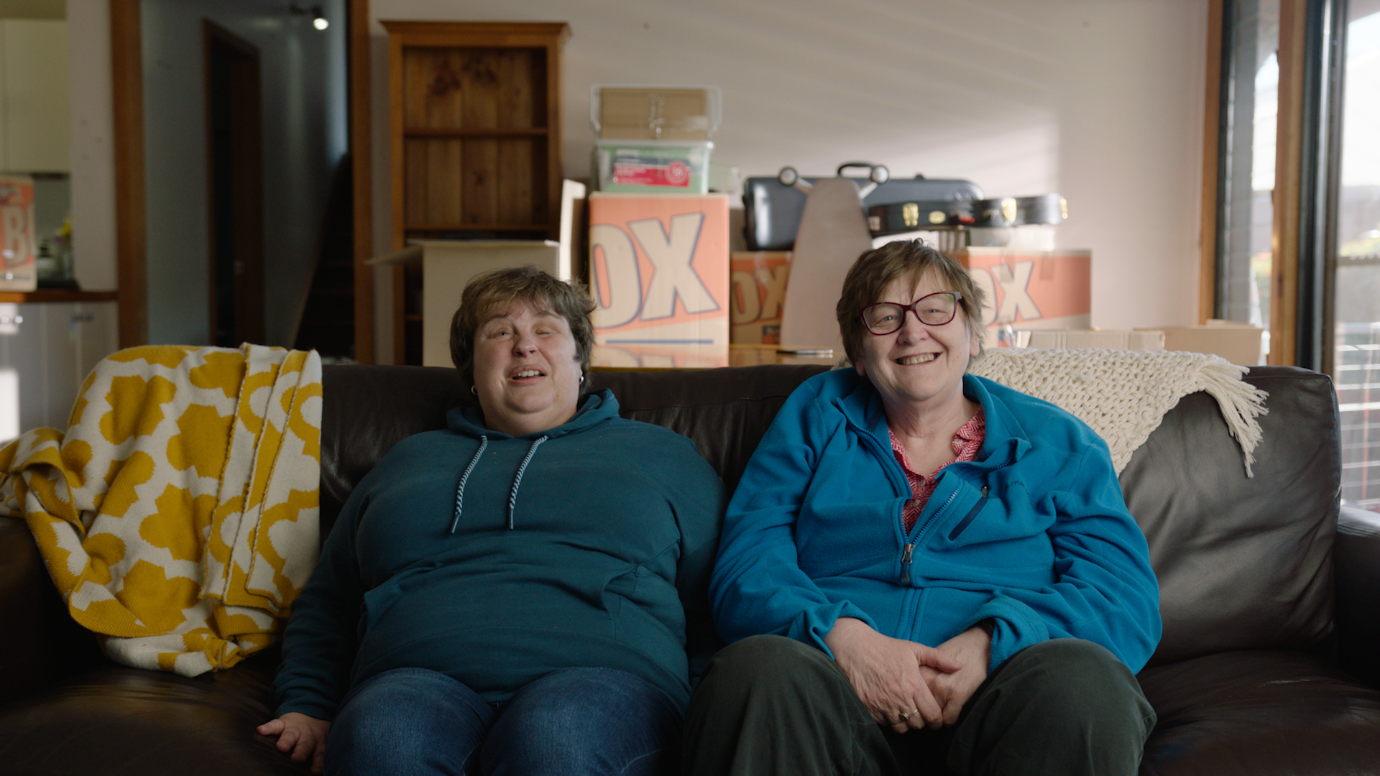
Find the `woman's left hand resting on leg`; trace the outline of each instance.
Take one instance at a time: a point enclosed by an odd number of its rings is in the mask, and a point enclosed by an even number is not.
[[[936,649],[961,667],[952,672],[942,672],[926,666],[921,667],[922,675],[928,685],[932,695],[942,708],[942,726],[947,727],[955,725],[964,706],[987,676],[990,658],[991,636],[991,624],[985,621],[968,629],[939,645]],[[926,726],[923,720],[911,719],[910,728],[918,729]]]
[[[292,761],[305,762],[310,759],[312,773],[319,774],[323,772],[325,744],[331,722],[295,712],[288,712],[280,717],[258,726],[257,733],[270,737],[277,737],[276,748],[281,752],[290,752]]]

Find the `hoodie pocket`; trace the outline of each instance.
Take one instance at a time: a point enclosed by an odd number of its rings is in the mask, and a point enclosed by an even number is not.
[[[641,572],[641,566],[634,566],[626,572],[613,578],[605,585],[602,595],[602,604],[610,620],[616,620],[621,610],[622,603],[635,594]]]
[[[372,630],[398,599],[401,587],[401,581],[399,576],[394,576],[375,588],[366,592],[363,597],[364,608],[363,631],[360,636]]]

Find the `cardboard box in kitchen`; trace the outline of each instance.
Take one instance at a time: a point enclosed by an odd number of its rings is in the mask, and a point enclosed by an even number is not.
[[[745,251],[730,254],[730,297],[731,343],[735,345],[775,345],[780,343],[781,313],[789,277],[791,252]]]
[[[1264,330],[1254,325],[1213,319],[1204,325],[1192,326],[1166,326],[1148,327],[1164,332],[1165,342],[1164,349],[1170,351],[1182,351],[1217,355],[1234,364],[1251,366],[1261,364]]]
[[[23,175],[0,175],[0,290],[11,291],[32,291],[37,289],[36,240],[34,214],[34,183],[31,177]]]
[[[1008,323],[1015,329],[1087,329],[1091,327],[1091,251],[1085,250],[1030,251],[991,247],[972,247],[955,253],[955,258],[965,267],[986,296],[982,318],[983,325],[990,329],[1003,329]]]
[[[588,197],[590,218],[589,287],[597,306],[593,316],[596,344],[630,349],[674,346],[680,357],[726,359],[729,340],[729,272],[728,197],[721,194],[695,196],[610,194],[595,192]]]

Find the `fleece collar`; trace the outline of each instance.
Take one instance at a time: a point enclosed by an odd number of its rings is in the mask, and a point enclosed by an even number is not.
[[[985,440],[974,464],[982,469],[1006,465],[1022,458],[1032,445],[1027,434],[1013,413],[1009,411],[1005,404],[994,397],[991,389],[1003,390],[997,383],[967,373],[963,377],[963,392],[966,397],[981,404],[986,424]],[[839,370],[830,374],[846,374],[846,378],[840,378],[840,394],[832,400],[835,405],[854,426],[870,433],[884,449],[890,450],[887,422],[882,397],[869,380],[852,370]]]
[[[619,405],[610,390],[604,389],[584,396],[575,415],[565,423],[557,427],[520,436],[519,439],[534,439],[540,437],[554,439],[600,425],[619,416]],[[482,410],[476,406],[452,408],[446,415],[448,427],[453,431],[476,438],[485,437],[496,440],[514,438],[507,434],[489,429],[484,424]]]

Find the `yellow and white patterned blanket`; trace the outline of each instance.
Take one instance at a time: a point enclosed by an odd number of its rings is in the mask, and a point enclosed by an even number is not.
[[[81,389],[65,434],[53,428],[29,431],[0,451],[0,514],[25,519],[74,620],[100,635],[105,652],[117,662],[192,676],[230,666],[274,641],[317,560],[321,398],[321,368],[318,353],[246,345],[238,349],[149,346],[120,351],[98,364]]]

